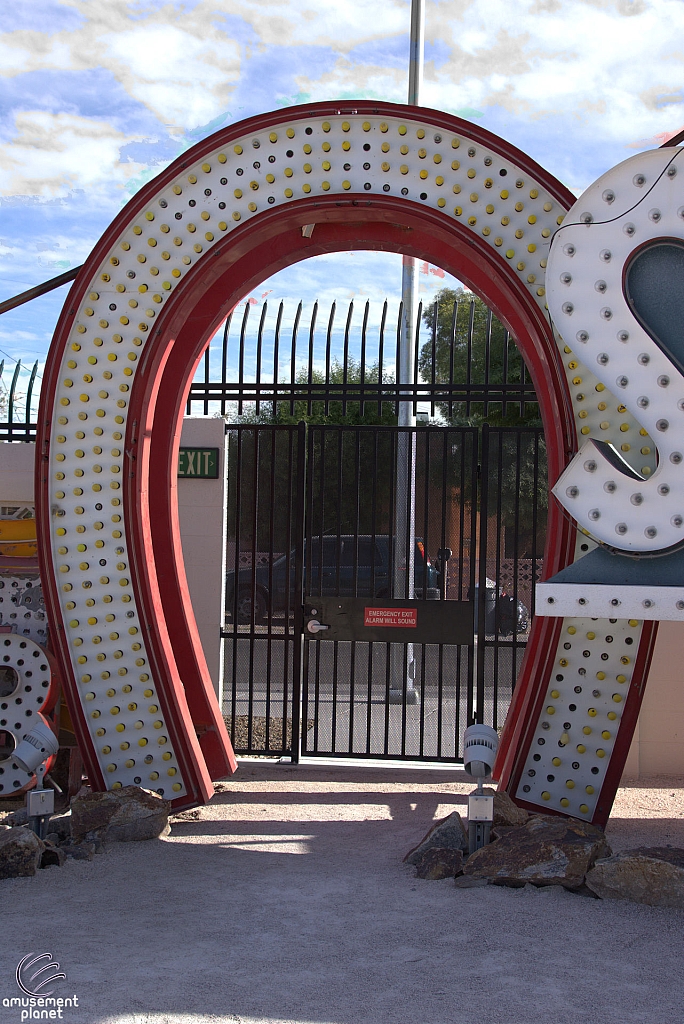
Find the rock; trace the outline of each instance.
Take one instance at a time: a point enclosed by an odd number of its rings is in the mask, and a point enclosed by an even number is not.
[[[465,864],[464,874],[469,877],[489,879],[492,883],[520,887],[528,883],[539,886],[560,884],[569,889],[578,889],[583,885],[586,874],[598,859],[610,856],[611,852],[602,830],[579,819],[534,815],[525,824],[512,829],[492,843],[475,852]]]
[[[684,908],[684,849],[657,848],[640,848],[622,852],[597,862],[587,875],[586,886],[601,899],[625,899],[658,907]]]
[[[471,876],[461,875],[455,878],[455,885],[460,888],[471,888],[484,887],[489,885],[489,880],[485,878],[476,878]]]
[[[500,790],[494,791],[493,826],[515,826],[524,824],[529,819],[529,813],[515,804],[507,792]]]
[[[11,826],[11,827],[25,825],[28,821],[28,815],[25,807],[21,807],[14,811],[8,813],[4,819],[5,823]]]
[[[416,878],[435,880],[453,877],[461,873],[463,862],[463,852],[459,849],[436,847],[431,847],[422,854],[419,860],[415,862],[416,872]]]
[[[492,842],[500,838],[510,832],[510,831],[517,826],[507,825],[499,825],[491,827],[490,840]]]
[[[72,841],[67,841],[62,844],[61,848],[64,853],[66,858],[71,858],[77,860],[85,860],[92,861],[95,854],[97,851],[95,842],[89,842],[75,843]]]
[[[66,813],[55,815],[50,818],[49,825],[49,834],[55,833],[59,837],[59,841],[63,841],[71,836],[71,824],[72,820],[70,811]]]
[[[22,826],[17,826],[0,833],[0,879],[34,875],[41,863],[41,859],[45,846],[32,830]]]
[[[57,866],[61,867],[65,862],[66,858],[66,854],[62,848],[46,839],[44,841],[44,849],[41,857],[40,868],[46,868],[50,866]]]
[[[463,822],[458,812],[454,811],[446,817],[435,822],[418,845],[408,852],[404,858],[405,863],[416,865],[427,851],[434,848],[468,851],[468,836]]]
[[[535,889],[535,892],[546,897],[561,896],[564,898],[570,898],[572,894],[562,885],[551,885],[538,888]]]
[[[178,821],[196,821],[201,819],[201,808],[194,808],[189,810],[180,812],[173,815],[171,819],[173,822]]]
[[[592,890],[587,886],[586,882],[581,886],[572,890],[566,890],[574,895],[578,895],[587,897],[593,899],[600,899],[600,897]]]
[[[116,841],[120,842],[139,841],[152,839],[168,833],[168,820],[171,803],[155,793],[136,786],[128,786],[117,790],[101,793],[95,793],[82,789],[73,800],[71,806],[71,831],[74,841],[98,839],[104,842]]]

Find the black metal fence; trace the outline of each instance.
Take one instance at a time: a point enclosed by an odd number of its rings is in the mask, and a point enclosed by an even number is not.
[[[237,752],[247,754],[459,761],[463,728],[475,719],[499,727],[508,708],[534,613],[534,584],[541,571],[545,521],[545,456],[540,428],[440,427],[397,428],[380,425],[301,424],[297,425],[236,425],[229,428],[229,489],[227,610],[225,630],[225,715]],[[326,639],[324,633],[308,635],[305,624],[327,597],[359,598],[369,605],[386,604],[390,598],[410,598],[408,572],[396,583],[398,468],[401,464],[402,437],[411,453],[414,485],[402,523],[416,539],[413,560],[416,599],[429,609],[432,601],[475,601],[477,626],[471,644],[454,643],[447,631],[440,643],[417,643],[397,654],[398,643]]]
[[[10,382],[8,388],[4,382],[5,360],[0,361],[0,441],[34,441],[36,426],[34,415],[37,398],[35,386],[39,363],[35,362],[30,371],[23,367],[20,358],[15,364],[10,377]],[[22,382],[21,377],[22,370],[28,377],[28,381]]]
[[[291,313],[283,302],[255,307],[248,303],[230,314],[206,349],[190,389],[186,410],[191,415],[224,416],[235,422],[278,422],[304,419],[343,419],[352,415],[368,421],[374,414],[378,422],[395,422],[401,402],[410,401],[415,415],[441,421],[534,421],[537,414],[537,400],[527,368],[511,336],[478,298],[465,293],[459,299],[418,306],[415,329],[414,384],[398,383],[398,345],[403,315],[401,303],[393,312],[386,300],[378,312],[367,302],[341,308],[334,302],[324,314],[315,301],[306,316],[302,301]],[[24,389],[21,385],[21,359],[14,367],[8,388],[0,389],[0,441],[25,441],[35,439],[35,409],[39,394],[38,362],[33,365]]]
[[[206,350],[191,387],[187,403],[187,414],[222,415],[233,421],[277,422],[287,419],[376,415],[380,419],[398,415],[399,403],[410,400],[414,413],[442,419],[527,419],[536,415],[537,401],[529,373],[512,337],[479,299],[467,293],[456,299],[438,300],[426,307],[420,302],[416,316],[413,385],[399,382],[398,357],[403,311],[401,303],[393,315],[386,300],[377,315],[367,300],[361,307],[351,302],[342,311],[334,302],[324,316],[315,301],[305,319],[303,302],[298,303],[293,317],[287,317],[285,304],[250,306],[232,313]]]

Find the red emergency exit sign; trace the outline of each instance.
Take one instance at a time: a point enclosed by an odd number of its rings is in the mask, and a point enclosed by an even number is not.
[[[364,626],[376,627],[417,628],[417,608],[382,608],[366,607],[364,611]]]

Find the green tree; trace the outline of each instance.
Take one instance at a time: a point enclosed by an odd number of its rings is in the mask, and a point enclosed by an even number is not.
[[[422,316],[428,335],[419,352],[419,369],[423,382],[500,385],[507,383],[517,384],[527,379],[524,362],[514,340],[481,299],[462,289],[443,288],[437,294],[435,302],[424,309]],[[440,415],[450,424],[480,426],[484,421],[493,426],[541,426],[537,401],[523,403],[511,401],[505,403],[498,401],[480,401],[449,403],[439,402]]]
[[[372,532],[387,532],[389,528],[388,512],[391,498],[392,437],[388,434],[370,432],[326,433],[325,426],[393,426],[397,421],[394,401],[389,397],[383,400],[383,389],[364,402],[359,401],[360,384],[379,384],[379,367],[377,363],[363,370],[359,361],[349,356],[346,366],[338,360],[332,360],[327,383],[324,372],[313,370],[310,378],[316,392],[310,397],[308,393],[309,373],[305,367],[297,371],[294,401],[280,400],[274,412],[272,403],[263,402],[260,411],[250,410],[233,420],[245,426],[292,426],[304,420],[311,427],[309,475],[311,494],[309,513],[314,531],[322,534],[338,528],[343,532]],[[282,433],[272,440],[257,441],[256,431],[243,430],[238,454],[237,436],[231,440],[229,451],[230,478],[235,482],[238,461],[243,482],[240,492],[241,543],[244,550],[253,543],[255,530],[258,550],[268,549],[271,532],[278,540],[278,551],[288,544],[283,532],[288,530],[289,516],[272,516],[273,504],[283,510],[291,501],[296,473],[296,461],[289,453],[290,440]],[[329,392],[328,383],[344,389],[338,398],[323,398]],[[383,372],[383,384],[393,385],[393,375]],[[235,539],[235,522],[229,522],[229,540]],[[251,482],[256,478],[258,482],[256,493]],[[257,442],[259,447],[256,472],[255,463]],[[231,493],[231,501],[237,501],[237,494]]]
[[[519,556],[534,551],[539,555],[543,548],[548,500],[545,441],[536,432],[505,431],[509,427],[541,428],[538,402],[474,402],[439,403],[440,414],[449,425],[501,428],[490,435],[488,467],[489,481],[482,476],[480,486],[487,486],[490,497],[489,515],[497,517],[512,548],[516,544]],[[524,362],[514,340],[481,299],[468,292],[445,288],[438,292],[434,303],[423,310],[423,322],[429,334],[419,352],[419,369],[424,382],[499,385],[529,381]],[[461,498],[467,502],[471,500],[467,487]]]
[[[384,395],[382,388],[367,400],[361,402],[359,384],[376,385],[379,381],[379,366],[377,362],[364,370],[359,361],[349,356],[346,367],[337,359],[332,360],[328,382],[323,372],[313,369],[310,383],[315,387],[312,396],[308,396],[309,375],[307,369],[301,367],[295,378],[295,397],[293,403],[288,399],[279,399],[274,412],[272,403],[265,399],[258,415],[251,409],[234,422],[282,425],[295,424],[302,421],[313,424],[362,425],[395,425],[397,421],[394,401]],[[394,376],[385,372],[383,376],[383,384],[394,385]],[[335,385],[335,393],[341,394],[339,398],[322,397],[331,394],[328,384]],[[340,393],[337,387],[345,389]]]

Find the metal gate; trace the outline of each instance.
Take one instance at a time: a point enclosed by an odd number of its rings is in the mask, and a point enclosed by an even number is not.
[[[293,757],[341,757],[443,761],[462,760],[462,730],[476,719],[497,727],[503,723],[529,633],[535,581],[542,566],[546,456],[539,427],[401,427],[301,423],[297,425],[229,425],[229,506],[224,711],[236,751]],[[408,458],[410,487],[401,479]]]

